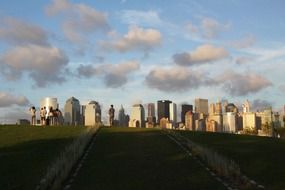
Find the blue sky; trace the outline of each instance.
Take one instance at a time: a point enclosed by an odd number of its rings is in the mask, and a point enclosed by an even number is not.
[[[126,109],[128,113],[132,104],[140,102],[144,104],[162,99],[170,99],[178,104],[185,103],[193,104],[195,97],[208,98],[210,102],[226,99],[239,105],[248,98],[252,103],[253,110],[272,105],[276,111],[281,111],[284,104],[285,86],[284,78],[285,62],[285,22],[284,1],[254,0],[249,1],[229,0],[208,1],[204,0],[158,1],[139,1],[133,0],[113,1],[99,0],[95,1],[61,0],[39,1],[35,0],[17,1],[7,1],[1,0],[0,5],[0,119],[1,124],[19,117],[27,117],[27,111],[30,105],[39,106],[40,99],[47,96],[57,97],[61,108],[70,96],[75,96],[84,104],[91,100],[99,101],[103,108],[104,117],[110,104],[114,104],[117,109],[122,104]]]

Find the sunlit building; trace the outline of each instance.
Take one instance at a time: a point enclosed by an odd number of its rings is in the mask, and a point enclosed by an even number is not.
[[[184,125],[185,123],[185,116],[186,112],[190,111],[193,112],[193,105],[183,104],[181,106],[181,121]]]
[[[223,114],[223,131],[229,133],[236,133],[238,131],[237,122],[237,114],[234,112],[227,112]]]
[[[212,104],[214,103],[210,104],[210,108],[209,113],[207,120],[207,131],[214,132],[223,132],[223,119],[222,110],[222,106],[221,102],[216,102],[218,103]]]
[[[130,118],[129,123],[129,127],[144,128],[145,128],[145,114],[144,107],[140,104],[136,104],[132,106]]]
[[[197,98],[199,99],[195,99],[195,112],[198,113],[208,114],[208,99],[203,99]]]
[[[85,119],[85,126],[94,126],[101,123],[101,108],[98,102],[94,101],[90,101],[85,107],[84,115]]]
[[[188,130],[195,131],[195,122],[194,113],[191,111],[189,111],[185,113],[185,118],[184,116],[185,120],[185,130]]]
[[[169,121],[171,124],[172,125],[171,128],[175,128],[177,121],[177,108],[176,104],[172,102],[172,103],[169,104]]]
[[[243,111],[242,115],[243,119],[243,130],[257,130],[256,123],[256,114],[254,112],[250,112],[250,104],[248,100],[246,100],[242,106],[243,107]]]

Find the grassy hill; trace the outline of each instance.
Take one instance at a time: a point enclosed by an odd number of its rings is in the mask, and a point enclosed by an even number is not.
[[[146,189],[153,189],[157,190],[162,189],[193,189],[197,190],[202,189],[225,189],[223,185],[215,180],[209,173],[191,158],[186,155],[178,146],[159,130],[154,129],[118,128],[104,128],[99,131],[96,141],[73,184],[70,188],[76,190],[102,189],[106,190],[111,189],[133,190]]]
[[[250,136],[242,135],[236,135],[217,133],[194,132],[186,131],[180,131],[181,134],[186,137],[193,141],[210,148],[215,150],[221,154],[226,156],[236,161],[240,165],[242,172],[251,178],[264,185],[268,189],[276,190],[285,189],[285,166],[284,162],[285,154],[285,139],[277,139],[265,137]]]
[[[70,189],[125,189],[193,189],[197,190],[202,189],[225,189],[223,185],[215,179],[191,157],[189,157],[172,141],[158,129],[114,128],[102,128],[97,135],[95,143],[73,183]],[[14,189],[34,189],[41,179],[53,160],[59,155],[61,151],[86,129],[83,127],[49,127],[11,126],[0,126],[0,185],[1,189],[9,190]],[[284,163],[285,153],[285,140],[262,137],[224,134],[183,131],[176,131],[193,141],[216,151],[225,156],[234,160],[240,165],[242,172],[252,179],[263,185],[268,189],[273,190],[285,189],[285,167]]]
[[[15,126],[0,126],[0,175],[1,173],[0,184],[1,189],[9,190],[14,189],[34,189],[46,171],[47,168],[54,159],[59,155],[60,151],[75,138],[86,128],[82,127],[47,127]]]

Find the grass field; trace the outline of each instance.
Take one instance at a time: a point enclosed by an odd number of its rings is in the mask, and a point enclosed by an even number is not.
[[[285,139],[274,139],[266,137],[249,136],[241,135],[235,135],[216,133],[190,132],[186,131],[179,132],[191,140],[205,146],[209,147],[226,156],[233,159],[240,165],[241,169],[244,174],[260,183],[266,187],[266,189],[274,190],[278,190],[285,189],[285,166],[284,162],[285,156]]]
[[[0,175],[1,173],[0,182],[0,189],[10,190],[15,189],[19,190],[24,189],[30,190],[35,188],[46,171],[47,168],[51,163],[59,154],[64,148],[68,144],[82,132],[86,128],[82,127],[47,127],[43,128],[41,127],[19,126],[0,126]]]
[[[218,182],[203,168],[199,165],[191,158],[187,156],[178,146],[159,130],[151,129],[115,128],[102,128],[99,132],[96,141],[70,189],[77,190],[102,189],[106,190],[111,189],[133,190],[146,189],[153,189],[157,190],[162,189],[193,189],[197,190],[214,189],[226,189]]]

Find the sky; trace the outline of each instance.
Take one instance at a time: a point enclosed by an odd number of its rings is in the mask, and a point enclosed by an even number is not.
[[[40,107],[40,100],[45,97],[56,97],[62,110],[67,99],[72,96],[80,100],[81,104],[86,104],[91,100],[98,101],[101,105],[105,119],[109,105],[114,104],[116,111],[122,104],[128,114],[133,103],[145,104],[165,99],[171,100],[179,106],[183,103],[194,104],[194,98],[206,98],[212,103],[222,100],[227,100],[239,106],[247,99],[251,102],[252,111],[271,105],[275,111],[281,111],[284,104],[285,86],[284,74],[285,68],[285,2],[281,0],[218,0],[214,1],[200,0],[182,0],[178,1],[164,0],[151,1],[127,0],[30,0],[20,1],[12,0],[8,1],[0,0],[0,123],[9,123],[18,118],[29,118],[29,106]]]

